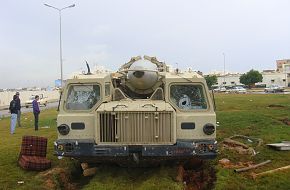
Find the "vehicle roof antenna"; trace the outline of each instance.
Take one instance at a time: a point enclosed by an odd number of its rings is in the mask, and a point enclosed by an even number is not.
[[[86,75],[91,75],[92,74],[90,70],[90,67],[87,61],[86,60],[86,64],[88,71]]]

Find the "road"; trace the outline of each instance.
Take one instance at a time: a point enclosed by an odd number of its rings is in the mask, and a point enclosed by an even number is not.
[[[48,103],[47,106],[40,106],[40,110],[44,110],[52,108],[57,108],[58,104],[58,102],[54,102],[52,103]],[[10,116],[10,114],[8,110],[0,110],[0,118]],[[32,112],[32,108],[28,108],[22,107],[21,110],[22,113],[25,113]]]

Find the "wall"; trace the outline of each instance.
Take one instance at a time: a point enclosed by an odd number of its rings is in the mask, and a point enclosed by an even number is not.
[[[50,101],[57,101],[59,98],[59,91],[20,91],[20,94],[21,104],[24,105],[25,101],[29,100],[29,98],[33,95],[37,95],[42,94],[49,99],[47,100]],[[16,92],[0,92],[0,108],[7,107],[12,99],[13,99],[13,94],[14,96]]]
[[[218,86],[229,86],[242,85],[244,85],[240,83],[239,80],[239,79],[241,75],[240,74],[237,74],[233,75],[226,75],[225,77],[223,76],[218,76],[217,80],[218,84]],[[225,85],[223,85],[223,82],[225,82]]]
[[[285,78],[287,78],[288,77],[284,74],[286,73],[277,72],[271,73],[266,72],[262,72],[263,80],[263,81],[258,84],[265,84],[267,87],[272,84],[276,84],[282,86],[287,86],[288,84],[287,80],[285,83]],[[239,74],[236,74],[232,75],[226,75],[225,77],[223,76],[218,76],[218,86],[224,86],[223,83],[225,79],[226,84],[224,85],[227,86],[242,85],[239,81],[239,79],[241,75]]]

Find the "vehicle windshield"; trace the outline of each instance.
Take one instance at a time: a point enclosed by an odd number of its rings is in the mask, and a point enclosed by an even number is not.
[[[88,110],[92,108],[100,99],[100,86],[98,85],[75,85],[69,87],[68,94],[66,102],[66,109],[71,110]]]
[[[191,85],[171,85],[170,90],[170,98],[172,103],[182,110],[190,110],[207,109],[207,104],[202,85],[195,85],[189,84]]]

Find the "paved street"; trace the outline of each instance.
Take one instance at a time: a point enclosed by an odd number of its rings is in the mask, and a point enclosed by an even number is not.
[[[47,106],[40,106],[40,110],[43,110],[53,108],[57,108],[58,104],[58,102],[55,102],[47,104]],[[10,116],[10,114],[8,110],[0,110],[0,118]],[[22,107],[21,110],[22,113],[32,112],[32,108],[28,108]]]

